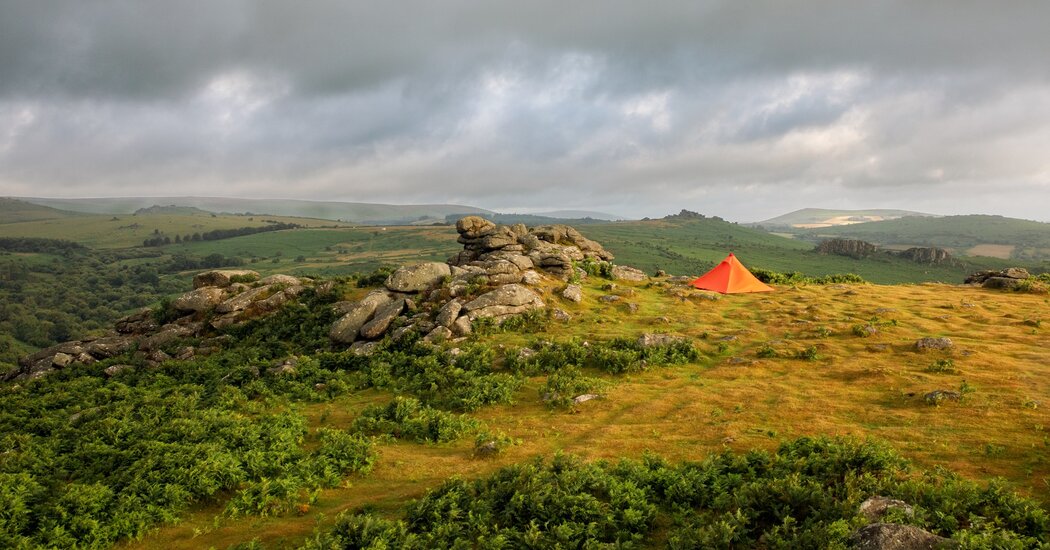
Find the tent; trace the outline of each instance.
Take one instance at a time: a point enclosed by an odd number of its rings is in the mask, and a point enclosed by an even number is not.
[[[691,282],[691,286],[701,289],[714,291],[724,294],[762,292],[770,292],[775,290],[760,281],[743,266],[731,252],[720,264],[707,273]]]

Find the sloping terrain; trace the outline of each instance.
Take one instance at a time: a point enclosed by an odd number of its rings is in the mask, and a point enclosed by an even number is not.
[[[753,224],[773,230],[788,228],[793,230],[798,229],[839,226],[878,221],[892,220],[907,217],[936,217],[936,215],[905,210],[887,209],[843,210],[812,208],[805,208]]]
[[[60,219],[78,216],[78,213],[35,204],[12,198],[0,197],[0,224],[5,224],[44,220]]]

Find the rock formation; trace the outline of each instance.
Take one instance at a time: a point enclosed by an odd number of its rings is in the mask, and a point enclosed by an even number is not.
[[[178,317],[162,325],[154,312],[147,308],[116,321],[113,331],[100,337],[65,342],[39,351],[19,360],[20,368],[6,375],[5,379],[30,379],[45,375],[55,370],[111,358],[133,350],[148,364],[156,364],[172,358],[162,349],[184,338],[205,337],[197,349],[188,347],[178,351],[177,359],[187,359],[200,354],[205,354],[221,345],[222,337],[206,338],[216,329],[232,326],[273,312],[313,284],[312,280],[283,275],[277,275],[261,279],[257,272],[244,270],[219,270],[200,273],[193,280],[194,289],[171,301],[170,312]],[[113,375],[125,368],[107,368],[107,375]]]
[[[994,288],[1011,289],[1015,287],[1022,281],[1031,277],[1030,273],[1026,269],[1017,267],[1013,267],[998,271],[983,271],[975,272],[965,279],[964,284],[977,285],[987,288]]]
[[[856,259],[862,259],[876,253],[878,249],[875,245],[861,240],[845,239],[830,239],[822,242],[814,249],[821,254],[830,254],[846,256]]]
[[[899,255],[903,258],[917,263],[933,265],[954,264],[955,260],[947,250],[933,247],[928,248],[922,247],[915,247],[902,251]]]

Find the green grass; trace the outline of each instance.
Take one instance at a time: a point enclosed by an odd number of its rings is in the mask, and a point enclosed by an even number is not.
[[[987,215],[966,215],[934,218],[911,217],[885,221],[799,231],[799,235],[814,239],[826,236],[854,238],[885,245],[934,246],[951,249],[957,254],[967,254],[970,249],[978,245],[1007,245],[1015,247],[1011,255],[1013,259],[1050,259],[1050,224],[1035,221]]]
[[[926,266],[884,254],[860,260],[839,256],[821,255],[813,252],[813,244],[805,241],[786,238],[713,218],[682,221],[658,220],[591,225],[579,228],[585,235],[601,243],[616,256],[616,263],[635,266],[650,272],[660,268],[677,275],[699,275],[711,268],[732,251],[747,267],[786,272],[799,271],[812,277],[840,273],[855,273],[870,281],[883,284],[929,282],[962,282],[966,275],[978,269],[997,269],[1017,263],[993,258],[967,258],[957,266]]]
[[[40,205],[33,204],[10,198],[0,197],[0,224],[6,224],[53,219],[61,219],[80,216],[81,214]]]

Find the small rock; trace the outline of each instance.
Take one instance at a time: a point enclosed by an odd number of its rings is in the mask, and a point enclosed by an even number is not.
[[[654,277],[660,277],[660,278],[669,276],[668,275],[668,273],[662,269],[658,269],[655,273]]]
[[[555,320],[561,322],[567,322],[571,320],[571,315],[567,312],[563,310],[555,308],[551,312],[551,317]]]
[[[636,341],[639,346],[644,347],[649,347],[669,345],[679,342],[684,341],[684,337],[668,334],[660,334],[644,333]]]
[[[378,308],[372,320],[361,327],[360,332],[360,336],[366,339],[374,339],[383,335],[388,329],[393,321],[399,316],[403,309],[405,304],[405,298],[395,298],[393,301]]]
[[[454,299],[447,302],[439,311],[434,321],[439,325],[446,327],[450,327],[457,318],[462,308],[462,303]]]
[[[949,390],[935,390],[924,395],[924,399],[928,404],[935,405],[945,400],[956,401],[961,400],[962,396],[960,392]]]
[[[632,314],[637,313],[640,307],[639,304],[631,302],[626,304],[628,312]]]
[[[74,356],[64,353],[60,352],[55,354],[52,358],[51,363],[53,367],[60,368],[64,368],[71,364],[74,360]]]
[[[352,354],[359,356],[368,356],[372,355],[378,350],[379,344],[378,342],[372,342],[361,341],[353,343],[348,349]]]
[[[850,543],[855,550],[932,550],[950,542],[950,540],[936,535],[917,527],[907,525],[880,523],[874,523],[861,528],[850,537]]]
[[[468,316],[461,316],[450,327],[454,335],[459,337],[471,334],[472,330],[472,323]]]
[[[618,265],[613,265],[611,272],[611,276],[613,280],[631,281],[638,282],[647,280],[648,276],[642,271],[633,267]]]
[[[543,278],[539,273],[534,270],[530,270],[523,271],[522,276],[522,283],[532,286],[538,285],[542,282]]]
[[[103,371],[107,377],[112,377],[127,369],[131,369],[134,367],[132,365],[122,364],[116,364],[108,367]]]
[[[918,350],[944,350],[953,348],[953,343],[951,339],[946,337],[935,338],[931,337],[926,337],[920,339],[915,342],[915,348]]]
[[[583,394],[577,396],[573,398],[573,404],[579,404],[591,400],[599,398],[600,396],[596,394]]]
[[[435,343],[446,341],[452,337],[452,331],[448,328],[444,326],[438,326],[428,333],[424,338],[425,341]]]
[[[617,295],[604,295],[600,297],[599,296],[598,300],[604,303],[614,303],[619,301],[623,298]]]
[[[914,508],[903,501],[880,496],[874,496],[862,502],[859,506],[858,512],[870,522],[877,522],[883,518],[889,510],[894,509],[902,510],[904,514],[910,517],[914,516]]]
[[[562,298],[575,303],[580,303],[582,300],[582,289],[581,285],[571,284],[566,286],[566,287],[561,293]]]

